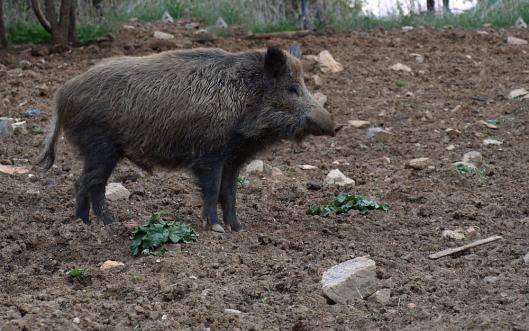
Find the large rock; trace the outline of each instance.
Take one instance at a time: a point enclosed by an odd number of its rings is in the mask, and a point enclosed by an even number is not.
[[[435,168],[433,161],[429,158],[423,157],[419,158],[418,158],[410,160],[407,165],[408,167],[416,170],[433,169]]]
[[[12,125],[14,121],[12,120],[14,119],[4,117],[0,117],[0,139],[6,137],[11,136],[14,132]]]
[[[399,71],[404,72],[412,72],[412,69],[408,66],[401,63],[399,63],[392,65],[390,68],[391,70],[399,72]]]
[[[509,98],[511,99],[515,99],[527,96],[529,93],[526,89],[522,88],[518,88],[520,89],[515,89],[510,92],[509,94]]]
[[[482,164],[483,162],[483,158],[481,153],[477,151],[471,151],[464,154],[462,160],[463,163],[468,163],[473,164],[475,168],[479,168]]]
[[[514,27],[517,28],[521,29],[525,29],[527,28],[527,24],[526,23],[523,19],[522,17],[518,17],[516,21],[515,22]]]
[[[170,40],[175,38],[174,35],[160,31],[155,31],[153,35],[155,39],[164,40]]]
[[[376,291],[376,275],[375,271],[376,267],[375,261],[365,257],[359,257],[347,261],[337,265],[324,272],[321,280],[321,284],[324,295],[333,302],[342,304],[346,304],[358,300],[365,299]]]
[[[325,73],[328,72],[332,73],[336,73],[341,71],[344,69],[342,65],[338,62],[336,61],[328,50],[324,50],[319,53],[317,62],[318,61],[320,68],[321,71]]]
[[[256,174],[263,173],[265,170],[265,165],[263,160],[252,160],[246,167],[246,173],[249,174]]]
[[[165,23],[173,23],[174,21],[173,17],[170,15],[168,11],[165,11],[162,16],[162,21]]]
[[[369,121],[361,120],[351,120],[347,122],[353,127],[359,129],[367,128],[370,126],[370,122]]]
[[[349,178],[343,174],[340,170],[336,169],[334,169],[329,172],[324,181],[325,185],[335,185],[342,186],[355,185],[355,181],[353,179]]]
[[[507,43],[511,45],[527,45],[528,43],[528,41],[523,39],[510,36],[507,39]]]
[[[127,200],[130,196],[130,191],[126,188],[120,183],[109,183],[106,187],[105,195],[108,200],[111,201]]]

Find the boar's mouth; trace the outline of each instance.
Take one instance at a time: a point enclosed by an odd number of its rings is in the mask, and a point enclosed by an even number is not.
[[[306,117],[305,122],[305,129],[306,133],[317,136],[326,135],[334,137],[339,130],[344,126],[342,125],[337,125],[332,119],[330,115],[326,110],[322,109],[315,109],[310,112]]]

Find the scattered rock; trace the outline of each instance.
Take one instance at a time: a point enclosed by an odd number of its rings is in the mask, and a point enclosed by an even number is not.
[[[184,25],[185,29],[192,30],[198,29],[200,26],[200,24],[196,22],[191,22]]]
[[[523,97],[529,94],[529,91],[523,88],[519,88],[519,89],[512,90],[509,94],[509,98],[511,99],[515,99]]]
[[[418,170],[430,169],[431,170],[435,169],[435,167],[433,161],[429,158],[426,157],[423,157],[419,158],[413,159],[408,162],[407,166],[413,169]]]
[[[486,146],[489,145],[502,145],[503,143],[502,141],[490,138],[488,138],[483,140],[482,144]]]
[[[34,108],[28,108],[23,114],[24,117],[36,117],[41,115],[42,114],[42,110]]]
[[[344,69],[342,65],[333,58],[331,54],[328,50],[324,50],[319,53],[318,58],[318,62],[320,66],[320,70],[324,73],[328,72],[332,73],[336,73],[341,71]]]
[[[462,162],[464,163],[468,163],[474,165],[475,168],[479,168],[482,164],[483,162],[483,158],[481,153],[477,151],[472,151],[465,153],[462,158]]]
[[[162,22],[167,23],[174,23],[174,19],[173,18],[169,13],[168,11],[165,11],[162,16]]]
[[[499,279],[499,277],[495,276],[487,276],[483,278],[483,281],[486,283],[491,284],[495,284]]]
[[[414,303],[410,303],[407,305],[409,309],[414,309],[418,306]]]
[[[424,56],[420,54],[416,53],[413,53],[410,55],[415,57],[415,60],[416,64],[420,64],[419,65],[424,63]]]
[[[498,129],[498,126],[495,125],[488,122],[484,120],[480,120],[478,123],[483,125],[487,127],[487,128],[494,129]]]
[[[126,30],[135,30],[136,28],[135,26],[131,25],[123,25],[122,28]]]
[[[272,167],[270,171],[270,176],[273,177],[279,177],[283,176],[283,175],[282,171],[278,168],[276,167]]]
[[[164,40],[170,40],[175,38],[174,35],[160,31],[155,31],[153,35],[155,39]]]
[[[529,265],[529,252],[527,252],[527,253],[523,258],[524,263],[527,265]]]
[[[408,32],[413,30],[415,28],[412,26],[404,26],[401,28],[403,32]]]
[[[487,35],[490,34],[486,31],[481,30],[477,30],[476,33],[480,35]]]
[[[126,188],[120,183],[109,183],[106,187],[105,195],[108,200],[111,201],[127,200],[130,196],[130,191]]]
[[[455,145],[453,144],[451,144],[447,146],[446,149],[446,150],[451,151],[455,149]]]
[[[325,185],[336,185],[340,186],[355,185],[355,181],[353,179],[349,178],[343,174],[340,170],[336,169],[334,169],[329,172],[324,181]]]
[[[390,301],[390,297],[391,293],[390,289],[386,288],[378,290],[374,293],[374,294],[369,297],[369,300],[372,300],[381,304],[386,304]]]
[[[456,129],[448,128],[445,131],[445,132],[448,136],[450,139],[454,139],[460,136],[462,132]]]
[[[507,39],[507,43],[511,45],[525,45],[529,43],[527,41],[523,39],[510,36]]]
[[[361,120],[351,120],[347,122],[353,127],[359,129],[367,128],[370,126],[370,122],[369,121]]]
[[[193,40],[200,43],[203,43],[212,41],[216,39],[215,35],[207,30],[208,29],[200,29],[193,33]]]
[[[24,174],[29,173],[29,169],[22,167],[13,166],[5,165],[0,165],[0,173],[8,174],[9,175]]]
[[[520,29],[525,29],[527,28],[527,24],[526,23],[523,19],[522,17],[518,17],[516,21],[515,22],[514,27]]]
[[[81,321],[79,317],[75,317],[72,322],[76,324],[80,324]]]
[[[312,77],[314,84],[316,87],[320,87],[323,83],[321,77],[318,75],[313,75]]]
[[[20,62],[19,60],[19,67],[23,69],[23,70],[27,70],[27,69],[31,68],[32,64],[30,61],[25,60],[21,60]]]
[[[401,63],[398,63],[391,66],[390,69],[399,72],[397,71],[408,72],[412,72],[412,69],[408,66]]]
[[[389,139],[389,138],[394,135],[389,131],[379,127],[375,127],[371,128],[367,128],[367,134],[368,138],[375,138],[382,141]]]
[[[301,169],[306,170],[311,170],[318,169],[318,167],[312,165],[304,164],[305,165],[301,165],[297,166]]]
[[[124,263],[119,261],[107,260],[100,266],[100,270],[108,270],[113,268],[120,267],[125,265]]]
[[[375,261],[365,257],[359,257],[339,264],[329,269],[323,273],[321,284],[324,295],[333,302],[342,304],[346,304],[357,299],[364,299],[371,295],[375,291],[376,281],[376,266]]]
[[[246,173],[249,174],[259,173],[263,173],[265,169],[264,161],[262,160],[252,160],[246,167]]]
[[[23,134],[27,133],[27,126],[26,121],[19,121],[21,122],[16,122],[11,125],[13,130],[13,133],[16,134]]]
[[[219,29],[227,29],[228,27],[228,25],[222,17],[219,17],[216,22],[215,25],[216,28]]]
[[[233,309],[226,308],[228,309],[224,309],[224,313],[228,314],[229,315],[234,315],[238,316],[242,314],[243,313],[239,310]]]
[[[320,92],[315,92],[313,96],[316,101],[320,106],[324,107],[324,106],[327,101],[327,96]]]
[[[4,117],[0,117],[0,139],[6,137],[11,136],[14,132],[12,125],[13,125],[13,119]]]
[[[471,226],[466,229],[466,234],[470,237],[475,237],[477,236],[477,232],[475,228]]]
[[[463,233],[458,230],[444,230],[442,233],[442,237],[451,239],[456,240],[462,240],[465,238],[465,234]]]

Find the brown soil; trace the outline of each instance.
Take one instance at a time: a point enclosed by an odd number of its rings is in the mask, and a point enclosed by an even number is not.
[[[389,139],[368,139],[364,129],[345,128],[337,138],[308,138],[301,148],[287,142],[273,147],[259,157],[282,170],[284,178],[250,177],[250,184],[239,190],[238,211],[246,231],[219,235],[202,229],[199,198],[191,177],[184,172],[157,172],[152,175],[143,174],[128,162],[121,162],[111,180],[123,182],[132,193],[129,201],[110,203],[118,222],[112,226],[84,225],[73,219],[73,183],[81,168],[73,148],[61,139],[56,166],[48,173],[33,171],[34,177],[0,175],[0,330],[67,329],[99,330],[132,329],[268,330],[435,329],[529,329],[529,268],[522,259],[529,249],[528,138],[529,102],[510,100],[505,96],[514,88],[529,88],[528,47],[506,45],[507,34],[529,39],[529,32],[488,30],[488,36],[471,31],[417,29],[408,33],[380,31],[305,36],[299,39],[306,55],[328,49],[346,69],[338,74],[320,74],[324,81],[321,91],[329,97],[327,108],[340,123],[359,118],[392,131]],[[0,116],[19,117],[29,107],[43,109],[43,116],[27,118],[29,132],[1,140],[0,162],[11,165],[14,159],[36,159],[49,117],[52,94],[61,84],[102,58],[124,54],[147,54],[159,49],[199,47],[183,29],[163,28],[178,35],[175,42],[152,44],[150,36],[156,25],[136,25],[136,30],[119,30],[113,43],[103,42],[62,54],[47,55],[44,48],[14,49],[0,59],[8,67],[0,72]],[[318,285],[324,270],[351,257],[367,255],[376,261],[380,287],[391,288],[391,300],[386,306],[368,301],[347,305],[328,305]],[[187,220],[201,233],[199,242],[173,247],[165,255],[134,258],[128,254],[129,231],[122,223],[139,223],[151,213],[162,209]],[[333,188],[311,191],[306,188],[307,181],[322,182],[329,169],[338,168],[358,183],[350,190],[389,204],[390,212],[353,213],[327,218],[305,215],[306,207],[327,202],[344,189]],[[230,37],[205,44],[233,51],[264,47],[270,43],[287,47],[292,39],[252,40],[241,37]],[[485,172],[481,175],[459,175],[450,166],[470,149],[483,153]],[[428,254],[492,235],[503,235],[503,240],[454,256],[430,261]],[[477,232],[460,243],[441,237],[443,229],[472,228]],[[411,170],[404,165],[415,157],[429,157],[435,162],[435,170]],[[89,278],[81,282],[69,282],[64,271],[74,267],[89,268]],[[108,259],[125,262],[125,267],[104,272],[98,267]],[[411,66],[413,73],[395,73],[388,68],[398,62]],[[496,131],[479,124],[478,120],[503,119]],[[502,146],[482,146],[482,140],[493,136],[504,141]],[[460,129],[461,135],[449,140],[446,128]],[[23,58],[34,64],[27,70],[16,69]],[[416,64],[411,52],[425,55],[425,64]],[[243,311],[241,317],[223,313],[226,307]],[[318,170],[300,170],[299,164],[314,164]],[[396,88],[395,80],[406,81],[406,87]],[[455,145],[455,150],[445,150],[450,143]]]

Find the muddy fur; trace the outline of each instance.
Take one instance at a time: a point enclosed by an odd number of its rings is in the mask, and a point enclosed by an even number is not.
[[[280,139],[299,140],[310,134],[334,134],[336,126],[326,111],[316,103],[304,85],[302,68],[299,60],[276,47],[263,51],[228,53],[219,49],[202,49],[168,52],[142,57],[124,57],[109,59],[67,82],[56,94],[54,117],[42,159],[48,169],[54,162],[57,137],[62,129],[69,141],[77,147],[84,162],[84,170],[77,183],[77,217],[89,223],[88,213],[90,202],[97,217],[106,224],[112,222],[112,215],[107,209],[104,196],[106,182],[118,161],[125,157],[145,169],[150,170],[156,166],[171,168],[185,167],[191,169],[197,177],[203,194],[205,219],[212,225],[217,225],[216,202],[222,203],[225,223],[235,230],[241,228],[235,214],[235,183],[239,167],[257,152]]]

